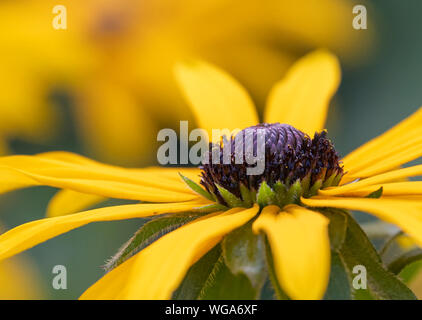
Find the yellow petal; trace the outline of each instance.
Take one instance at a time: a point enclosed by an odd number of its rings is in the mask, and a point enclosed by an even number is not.
[[[279,208],[275,206],[266,207],[255,222],[253,226],[254,231],[262,231],[267,234],[273,256],[276,274],[281,286],[290,297],[294,299],[322,299],[328,284],[330,269],[330,247],[328,233],[328,229],[329,219],[318,213],[295,205],[284,207],[285,212],[279,212]]]
[[[359,181],[346,184],[337,187],[329,188],[323,190],[319,190],[319,194],[324,195],[340,195],[348,193],[370,186],[391,182],[404,178],[415,176],[422,175],[422,165],[417,165],[411,167],[395,170],[364,179]]]
[[[213,214],[185,225],[161,238],[101,278],[82,295],[80,299],[169,299],[184,277],[189,268],[202,256],[220,241],[225,234],[244,224],[255,216],[258,211],[256,204],[253,208],[247,209],[235,208],[220,214]]]
[[[392,196],[388,196],[388,199],[405,200],[411,202],[413,201],[416,202],[422,203],[422,196],[420,195],[396,195]]]
[[[89,194],[82,193],[71,190],[60,190],[53,196],[49,202],[47,209],[46,216],[51,217],[65,215],[81,211],[99,203],[104,202],[108,198],[100,196]]]
[[[382,196],[391,196],[422,195],[422,181],[408,181],[406,182],[398,182],[372,185],[367,187],[363,187],[352,191],[342,193],[342,196],[355,197],[364,197],[378,190],[382,187],[383,189]]]
[[[145,217],[166,213],[185,212],[203,205],[201,202],[186,202],[184,203],[152,204],[140,204],[126,205],[107,207],[82,212],[69,215],[42,219],[30,222],[19,226],[1,235],[0,236],[0,260],[12,256],[54,237],[92,222],[121,220],[126,219]]]
[[[194,181],[199,183],[201,170],[197,168],[188,168],[182,167],[178,168],[170,167],[149,167],[145,168],[127,168],[129,169],[123,168],[128,172],[136,172],[140,174],[150,173],[151,175],[165,179],[169,179],[173,181],[176,181],[182,185],[185,185],[181,181],[179,174],[180,173]],[[55,151],[51,152],[47,152],[38,154],[35,156],[49,159],[62,161],[68,163],[72,163],[84,165],[90,165],[94,167],[102,167],[105,171],[105,169],[112,170],[121,170],[122,168],[116,166],[105,164],[83,156],[74,153],[62,151]]]
[[[289,124],[313,136],[314,133],[324,128],[325,122],[330,100],[336,91],[340,81],[341,74],[339,63],[336,57],[328,52],[321,50],[307,55],[296,62],[287,73],[286,77],[274,86],[270,93],[264,119],[267,123],[279,122]]]
[[[8,181],[4,181],[5,185],[2,191],[9,191],[21,187],[25,187],[43,185],[66,189],[74,190],[78,192],[112,198],[144,201],[149,202],[180,202],[197,199],[199,196],[192,193],[188,193],[174,192],[170,190],[166,190],[163,183],[162,188],[154,187],[142,186],[135,184],[95,179],[76,179],[63,177],[57,178],[45,175],[40,175],[27,172],[20,170],[16,170],[16,173],[21,175],[14,175],[10,184]],[[72,176],[72,172],[78,172],[68,170],[64,172],[66,176]],[[0,172],[3,173],[5,168],[0,168]],[[22,183],[22,185],[17,186],[18,183]],[[6,170],[15,170],[9,168]],[[13,188],[9,188],[11,185]]]
[[[162,179],[166,179],[174,183],[175,181],[179,185],[182,181],[179,174],[189,178],[197,183],[199,183],[201,179],[201,170],[198,168],[178,168],[164,167],[166,168],[158,167],[150,167],[142,169],[130,169],[134,172],[138,172],[142,174],[147,170],[152,174],[153,174],[158,178]],[[186,186],[183,182],[183,188],[180,188],[180,190],[186,189]]]
[[[152,202],[167,202],[191,200],[197,198],[176,173],[171,180],[166,172],[167,168],[147,168],[134,170],[99,164],[92,161],[90,164],[84,164],[49,158],[44,154],[40,156],[12,156],[0,158],[0,170],[3,178],[0,183],[0,190],[4,192],[24,187],[44,185],[107,197],[147,201]],[[176,171],[172,168],[171,172]]]
[[[253,102],[243,87],[228,74],[218,68],[204,62],[196,61],[183,64],[178,64],[175,69],[175,74],[183,93],[190,105],[196,120],[199,127],[206,130],[210,139],[212,136],[212,129],[227,129],[231,130],[240,129],[240,130],[258,123],[258,117]]]
[[[417,158],[422,155],[422,107],[417,112],[401,122],[394,127],[378,137],[368,142],[346,156],[343,160],[345,168],[348,173],[342,181],[347,182],[352,181],[357,178],[361,178],[385,172]]]
[[[396,225],[415,239],[415,241],[422,247],[422,202],[410,201],[405,199],[395,198],[381,198],[377,199],[363,198],[347,198],[325,197],[314,197],[316,198],[302,199],[303,203],[309,206],[316,207],[331,207],[362,211],[370,213],[385,221]]]

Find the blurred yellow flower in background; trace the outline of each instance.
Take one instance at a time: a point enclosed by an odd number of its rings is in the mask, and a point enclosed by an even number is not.
[[[29,260],[21,257],[15,257],[12,259],[0,262],[0,300],[11,300],[43,299],[43,296],[38,281],[39,277],[35,272],[32,265]]]
[[[71,98],[72,113],[76,120],[76,132],[82,136],[90,155],[111,162],[128,165],[146,163],[155,153],[141,152],[149,148],[159,127],[171,127],[180,119],[193,120],[172,79],[171,68],[175,61],[193,57],[205,59],[225,68],[244,84],[261,107],[272,83],[278,79],[296,58],[314,47],[327,47],[339,55],[343,60],[350,61],[358,55],[370,37],[370,32],[360,33],[351,27],[353,2],[346,0],[305,0],[299,1],[277,0],[256,1],[242,0],[165,0],[143,1],[126,0],[60,1],[67,8],[67,30],[55,30],[52,26],[56,1],[15,0],[0,2],[0,148],[6,153],[7,138],[15,138],[44,141],[61,125],[50,95],[56,90],[65,90]]]
[[[36,270],[28,258],[20,256],[0,262],[0,300],[5,300],[42,299],[43,297],[41,287],[39,281],[38,282],[39,276]],[[0,232],[4,232],[4,230],[0,224]]]

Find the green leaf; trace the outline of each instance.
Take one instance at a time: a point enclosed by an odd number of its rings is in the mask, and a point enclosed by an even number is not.
[[[320,211],[330,220],[329,229],[329,233],[331,249],[337,252],[340,250],[343,244],[346,237],[348,222],[347,224],[348,217],[346,214],[338,210],[324,209]]]
[[[257,195],[257,203],[262,207],[268,205],[277,203],[276,202],[276,197],[274,192],[268,185],[265,181],[263,181],[260,186]]]
[[[199,297],[200,293],[203,288],[213,269],[218,260],[221,256],[221,249],[220,244],[218,244],[207,253],[190,268],[184,278],[182,282],[174,293],[172,298],[178,300],[193,300]]]
[[[390,272],[386,270],[376,250],[366,235],[354,219],[349,215],[347,220],[348,222],[348,227],[345,240],[340,251],[340,255],[346,266],[352,280],[358,274],[353,274],[354,267],[360,265],[366,267],[367,283],[367,289],[353,289],[354,297],[357,298],[361,294],[360,292],[365,291],[366,296],[369,294],[376,299],[399,300],[412,300],[417,299],[412,292],[400,279]]]
[[[390,271],[397,275],[398,274],[408,265],[412,263],[422,259],[422,249],[418,248],[414,248],[414,249],[407,251],[403,253],[399,256],[397,257],[388,264],[387,267]]]
[[[403,231],[399,231],[397,232],[396,232],[391,236],[387,238],[387,239],[379,250],[379,256],[380,254],[382,260],[388,264],[391,258],[390,256],[394,255],[394,251],[400,251],[401,253],[401,249],[396,240],[400,237],[405,235]]]
[[[412,282],[420,273],[422,269],[422,259],[418,261],[410,264],[409,264],[401,271],[399,275],[402,280],[407,284]]]
[[[216,185],[218,190],[220,194],[223,198],[227,204],[228,206],[233,208],[236,207],[244,207],[244,204],[242,200],[238,198],[226,189],[223,187],[217,184]]]
[[[243,274],[247,276],[258,295],[261,290],[266,278],[265,251],[265,246],[264,237],[262,234],[256,235],[252,232],[252,222],[250,222],[245,225],[233,231],[225,237],[222,243],[223,254],[226,264],[234,275]]]
[[[181,284],[173,294],[173,298],[181,300],[192,299],[202,299],[206,300],[213,299],[253,299],[257,298],[257,293],[248,278],[243,274],[236,275],[232,273],[225,263],[224,257],[221,248],[221,243],[219,243],[199,260],[190,268]]]
[[[185,214],[174,214],[157,218],[146,223],[135,233],[133,237],[128,240],[109,261],[105,264],[104,268],[107,272],[113,269],[150,244],[169,232],[174,230],[183,225],[201,216],[199,214],[187,213]]]
[[[410,248],[405,248],[397,241],[401,237],[407,237],[403,231],[399,231],[392,236],[387,239],[384,244],[380,251],[380,255],[384,263],[391,272],[397,275],[404,269],[409,265],[422,259],[422,249],[421,249],[415,245],[408,247]]]
[[[373,192],[366,196],[366,198],[375,198],[377,199],[381,197],[383,192],[383,188],[382,185],[379,189]]]
[[[201,196],[211,201],[215,201],[215,199],[213,195],[212,195],[199,185],[190,179],[179,173],[179,174],[183,180],[188,186],[189,188]]]
[[[329,284],[326,292],[324,298],[326,300],[350,300],[352,297],[351,292],[350,281],[348,273],[345,265],[340,256],[336,251],[332,251],[331,256],[331,267]]]
[[[222,255],[214,265],[213,269],[199,295],[199,299],[204,300],[251,300],[257,298],[256,291],[247,277],[242,274],[234,275],[227,266]]]
[[[348,217],[343,211],[327,209],[319,210],[330,220],[329,229],[329,233],[331,249],[331,259],[330,278],[328,287],[324,297],[327,300],[350,300],[352,296],[352,292],[349,274],[340,254],[341,249],[345,240],[347,231],[347,223]]]
[[[272,254],[269,242],[266,236],[265,239],[265,245],[266,263],[269,277],[271,285],[274,291],[275,297],[276,299],[281,300],[290,300],[290,299],[281,287],[278,281],[275,270],[274,265]]]

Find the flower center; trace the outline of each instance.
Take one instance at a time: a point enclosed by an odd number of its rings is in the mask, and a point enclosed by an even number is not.
[[[275,204],[283,206],[289,203],[298,203],[301,196],[308,197],[317,193],[318,189],[331,186],[338,185],[343,173],[343,169],[337,153],[332,143],[326,136],[326,131],[316,133],[312,139],[306,134],[290,125],[277,123],[272,124],[265,123],[246,128],[222,143],[217,144],[210,144],[210,150],[206,155],[206,162],[202,167],[201,183],[209,193],[213,194],[220,204],[228,205],[227,192],[242,201],[249,197],[255,202],[262,204]],[[265,146],[261,146],[261,151],[264,156],[263,163],[263,171],[259,174],[249,174],[249,169],[255,165],[247,161],[248,150],[253,151],[254,155],[259,154],[259,146],[265,140]],[[217,156],[222,160],[224,156],[224,145],[230,143],[229,150],[230,154],[229,161],[215,161]],[[259,136],[264,134],[264,140],[259,140]],[[267,196],[263,197],[261,193],[265,191]],[[242,151],[240,155],[240,162],[238,151]],[[215,149],[219,151],[216,156]]]

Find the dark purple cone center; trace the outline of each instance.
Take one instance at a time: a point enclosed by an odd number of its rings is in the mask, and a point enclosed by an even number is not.
[[[213,164],[213,154],[210,150],[207,154],[208,163],[202,166],[201,184],[210,192],[220,197],[216,185],[223,187],[238,197],[241,197],[240,188],[241,183],[250,190],[258,190],[261,182],[266,181],[271,188],[278,180],[288,187],[298,180],[308,179],[311,186],[319,180],[323,182],[334,175],[342,175],[343,171],[339,157],[332,143],[326,136],[326,131],[316,133],[312,139],[306,134],[290,125],[277,123],[271,124],[265,123],[247,128],[238,133],[242,133],[243,150],[246,151],[247,145],[253,143],[255,156],[257,152],[257,129],[263,129],[265,133],[265,165],[264,172],[259,175],[247,175],[247,168],[255,166],[247,163],[244,155],[241,165],[235,162],[236,138],[231,136],[231,159],[229,164],[223,164],[223,147],[219,145],[213,147],[220,149],[220,163]],[[246,130],[252,130],[254,139],[247,139]]]

